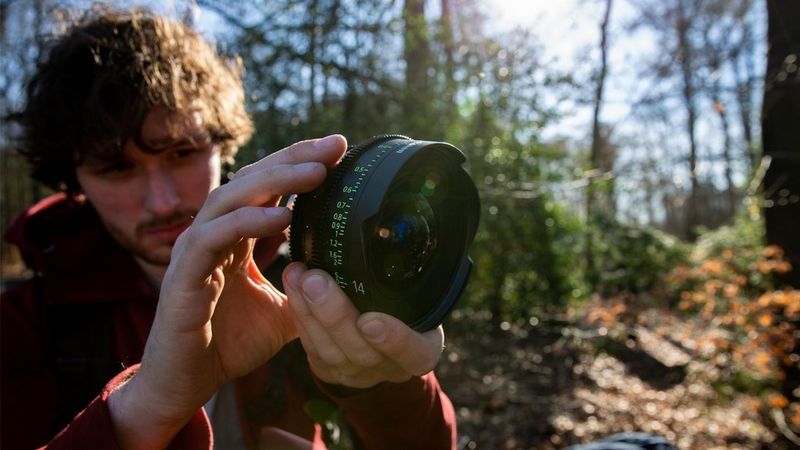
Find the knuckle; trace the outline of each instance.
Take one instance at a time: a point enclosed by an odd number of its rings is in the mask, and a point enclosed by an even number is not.
[[[176,241],[176,246],[179,246],[181,248],[191,248],[197,246],[201,238],[201,233],[198,232],[198,226],[192,226],[179,235]]]
[[[371,352],[357,354],[352,358],[354,363],[359,366],[368,369],[375,369],[379,367],[384,362],[384,358],[377,354],[372,352]]]
[[[272,179],[285,173],[286,171],[287,165],[283,164],[278,164],[265,167],[263,170],[264,177],[267,179]]]
[[[223,199],[224,195],[224,190],[222,186],[217,188],[210,191],[207,197],[206,203],[213,204],[219,202]]]
[[[433,371],[435,368],[436,364],[434,363],[426,363],[428,364],[423,364],[419,366],[417,370],[413,371],[412,374],[416,376],[422,376]]]
[[[291,290],[286,290],[288,302],[294,318],[298,321],[304,324],[312,323],[316,320],[312,312],[306,307],[304,305],[305,300]]]
[[[316,316],[320,323],[327,329],[334,330],[339,329],[343,329],[348,326],[354,324],[352,318],[347,314],[339,309],[335,309],[332,311],[318,311]]]
[[[317,348],[318,357],[319,361],[326,365],[335,367],[344,365],[350,362],[348,359],[342,352],[330,347]]]
[[[245,207],[241,208],[235,210],[231,213],[233,221],[238,224],[246,223],[252,215],[254,209]]]
[[[290,152],[302,151],[302,150],[311,145],[313,145],[314,140],[313,139],[309,139],[296,142],[295,142],[285,149]]]
[[[251,172],[253,171],[254,164],[252,163],[244,166],[235,172],[233,179],[240,178],[247,175]]]

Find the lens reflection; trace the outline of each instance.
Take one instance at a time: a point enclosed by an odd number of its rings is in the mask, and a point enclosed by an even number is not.
[[[418,193],[399,192],[390,196],[384,206],[374,234],[374,253],[377,265],[376,272],[384,281],[392,284],[409,281],[422,272],[426,263],[430,258],[436,246],[436,234],[433,210],[424,196]]]

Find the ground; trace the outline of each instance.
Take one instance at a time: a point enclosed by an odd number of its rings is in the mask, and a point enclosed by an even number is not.
[[[773,420],[759,409],[754,397],[718,387],[719,370],[694,354],[696,343],[686,339],[687,329],[697,324],[677,319],[668,311],[650,309],[638,313],[635,323],[619,323],[613,327],[591,325],[587,311],[529,318],[515,325],[506,322],[492,327],[488,314],[458,311],[447,321],[448,338],[444,358],[437,372],[442,384],[452,399],[459,418],[459,449],[557,449],[598,439],[622,431],[643,431],[664,436],[678,449],[784,449],[795,448],[776,428]]]

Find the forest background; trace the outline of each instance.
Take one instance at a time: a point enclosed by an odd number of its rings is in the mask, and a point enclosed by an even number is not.
[[[561,2],[496,0],[174,0],[170,2],[138,2],[193,25],[229,55],[239,55],[246,68],[247,103],[256,123],[256,135],[239,153],[238,164],[245,164],[298,140],[342,132],[353,143],[377,134],[392,133],[453,143],[467,155],[466,167],[478,186],[482,204],[480,226],[471,254],[476,266],[463,299],[447,323],[448,347],[438,371],[458,410],[461,448],[560,448],[621,431],[640,430],[660,434],[681,448],[793,448],[800,445],[799,334],[798,247],[800,195],[798,187],[800,2],[789,0],[574,0]],[[59,33],[74,15],[91,6],[88,1],[2,0],[0,6],[3,63],[0,69],[0,106],[3,114],[21,107],[23,89],[49,36]],[[47,191],[29,180],[4,122],[0,139],[3,226]],[[26,276],[15,249],[3,244],[3,280]]]

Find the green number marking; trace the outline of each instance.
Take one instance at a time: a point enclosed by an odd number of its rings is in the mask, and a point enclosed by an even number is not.
[[[369,170],[377,164],[393,147],[389,142],[378,145],[378,150],[373,158],[365,164],[356,165],[346,178],[346,184],[342,186],[341,192],[349,195],[346,200],[336,201],[336,208],[329,217],[333,236],[330,240],[330,249],[327,256],[334,267],[344,267],[343,240],[348,223],[349,209],[353,206],[354,198],[364,183]],[[334,269],[333,275],[336,282],[341,288],[359,294],[366,294],[363,282],[354,280],[348,281],[344,274],[340,273],[340,269]]]

